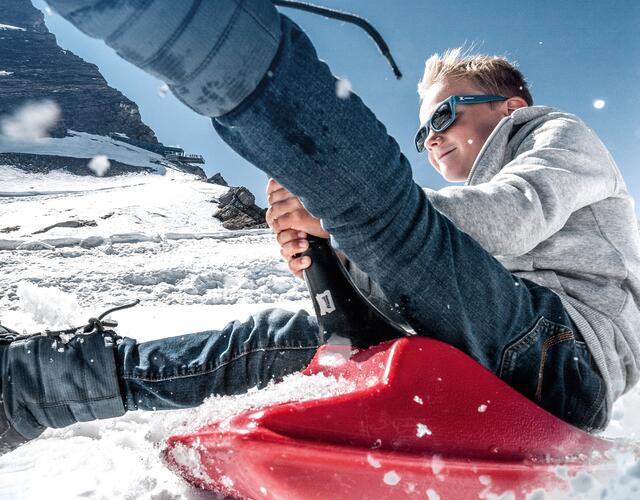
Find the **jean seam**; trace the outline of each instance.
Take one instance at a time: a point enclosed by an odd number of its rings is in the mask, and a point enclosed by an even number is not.
[[[121,24],[109,37],[105,38],[105,43],[111,46],[111,42],[117,39],[141,17],[147,10],[153,0],[146,0],[144,4],[140,6],[140,8],[134,11],[134,13]],[[83,10],[88,10],[95,9],[97,5],[92,5],[74,12],[71,16],[75,15]]]
[[[601,398],[603,391],[603,382],[600,375],[597,373],[598,388],[598,392],[586,413],[591,415],[588,421],[589,427],[591,429],[593,429],[593,422],[600,411],[605,401],[605,398]],[[589,367],[593,370],[593,366]],[[596,403],[598,403],[595,408]]]
[[[537,331],[540,325],[547,321],[541,316],[527,332],[516,341],[505,348],[500,367],[499,378],[504,379],[508,370],[509,374],[513,371],[511,366],[507,369],[507,365],[514,365],[513,364],[512,360],[515,348],[527,343],[531,343],[530,337],[533,332]]]
[[[36,405],[40,408],[50,408],[65,405],[69,403],[84,403],[91,402],[104,401],[113,399],[117,399],[121,400],[120,394],[115,394],[96,398],[66,399],[62,401],[49,402],[35,401],[24,401],[25,404],[30,405]]]
[[[192,5],[179,27],[174,32],[170,37],[155,54],[139,65],[140,68],[144,69],[148,67],[165,55],[168,51],[168,50],[184,32],[190,24],[202,4],[202,0],[194,0]]]
[[[233,358],[210,369],[182,375],[174,374],[169,376],[157,377],[152,378],[147,376],[142,376],[140,377],[133,374],[123,374],[122,376],[123,380],[128,380],[152,382],[160,382],[168,380],[183,379],[199,376],[214,372],[242,358],[254,353],[261,352],[279,351],[288,350],[299,350],[318,349],[319,345],[314,345],[310,346],[305,346],[262,348],[255,349],[241,353]]]
[[[565,330],[545,340],[541,352],[539,369],[538,374],[538,381],[535,396],[536,400],[540,402],[542,398],[542,387],[544,376],[544,367],[546,363],[546,358],[550,348],[556,345],[573,339],[575,340],[575,336],[571,330]]]

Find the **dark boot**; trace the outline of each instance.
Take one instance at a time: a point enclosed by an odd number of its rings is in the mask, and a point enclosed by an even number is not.
[[[0,380],[0,456],[12,451],[16,448],[29,440],[18,433],[12,428],[5,413],[4,405],[4,401],[2,397],[2,385]],[[15,339],[18,333],[4,326],[0,325],[0,364],[3,357],[5,348],[9,343]]]

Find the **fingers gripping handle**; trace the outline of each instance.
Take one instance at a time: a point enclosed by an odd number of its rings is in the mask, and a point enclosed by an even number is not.
[[[309,248],[300,255],[311,257],[311,266],[302,272],[313,303],[320,329],[326,341],[333,335],[349,339],[355,347],[367,347],[389,340],[409,335],[407,331],[388,318],[368,300],[353,283],[347,271],[326,239],[308,236]]]

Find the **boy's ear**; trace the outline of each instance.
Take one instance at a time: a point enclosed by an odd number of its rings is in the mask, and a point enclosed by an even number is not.
[[[509,98],[503,103],[504,105],[505,116],[509,116],[517,109],[528,106],[526,100],[519,96],[516,96]]]

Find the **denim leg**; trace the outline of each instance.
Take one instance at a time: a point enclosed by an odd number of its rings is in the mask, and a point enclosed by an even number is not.
[[[14,342],[0,347],[0,379],[2,383],[2,396],[7,417],[14,430],[29,440],[36,437],[47,427],[59,428],[77,422],[119,416],[125,413],[117,378],[114,351],[114,335],[110,333],[93,333],[88,335],[77,336],[65,344],[60,338],[40,336]]]
[[[243,393],[252,387],[263,387],[268,383],[300,370],[307,366],[321,342],[316,321],[303,310],[296,313],[278,309],[270,309],[254,315],[244,322],[237,321],[227,324],[221,331],[209,331],[139,343],[125,337],[118,347],[119,376],[127,409],[161,410],[184,408],[197,406],[207,397],[213,395],[231,395]]]
[[[442,340],[462,350],[493,372],[498,374],[507,347],[535,328],[542,317],[561,324],[571,324],[559,297],[550,290],[515,277],[474,240],[431,206],[422,190],[413,182],[410,165],[384,127],[354,93],[344,99],[336,95],[336,81],[325,64],[318,60],[312,45],[304,33],[290,20],[283,18],[281,44],[270,71],[252,95],[233,111],[212,121],[219,135],[244,157],[275,178],[303,200],[308,209],[323,220],[325,227],[347,256],[379,283],[391,303],[398,304],[407,320],[417,333]],[[558,378],[557,390],[545,390],[543,396],[537,397],[540,365],[548,369],[546,389],[575,356],[554,358],[559,364],[547,363],[541,358],[551,359],[543,341],[539,346],[536,361],[532,366],[520,363],[520,380],[511,382],[514,387],[562,418],[567,416],[567,394],[581,390],[576,377]],[[588,411],[594,400],[597,407],[602,401],[596,387],[583,396]],[[531,390],[522,378],[533,383],[536,390]],[[589,369],[598,378],[597,368]]]

